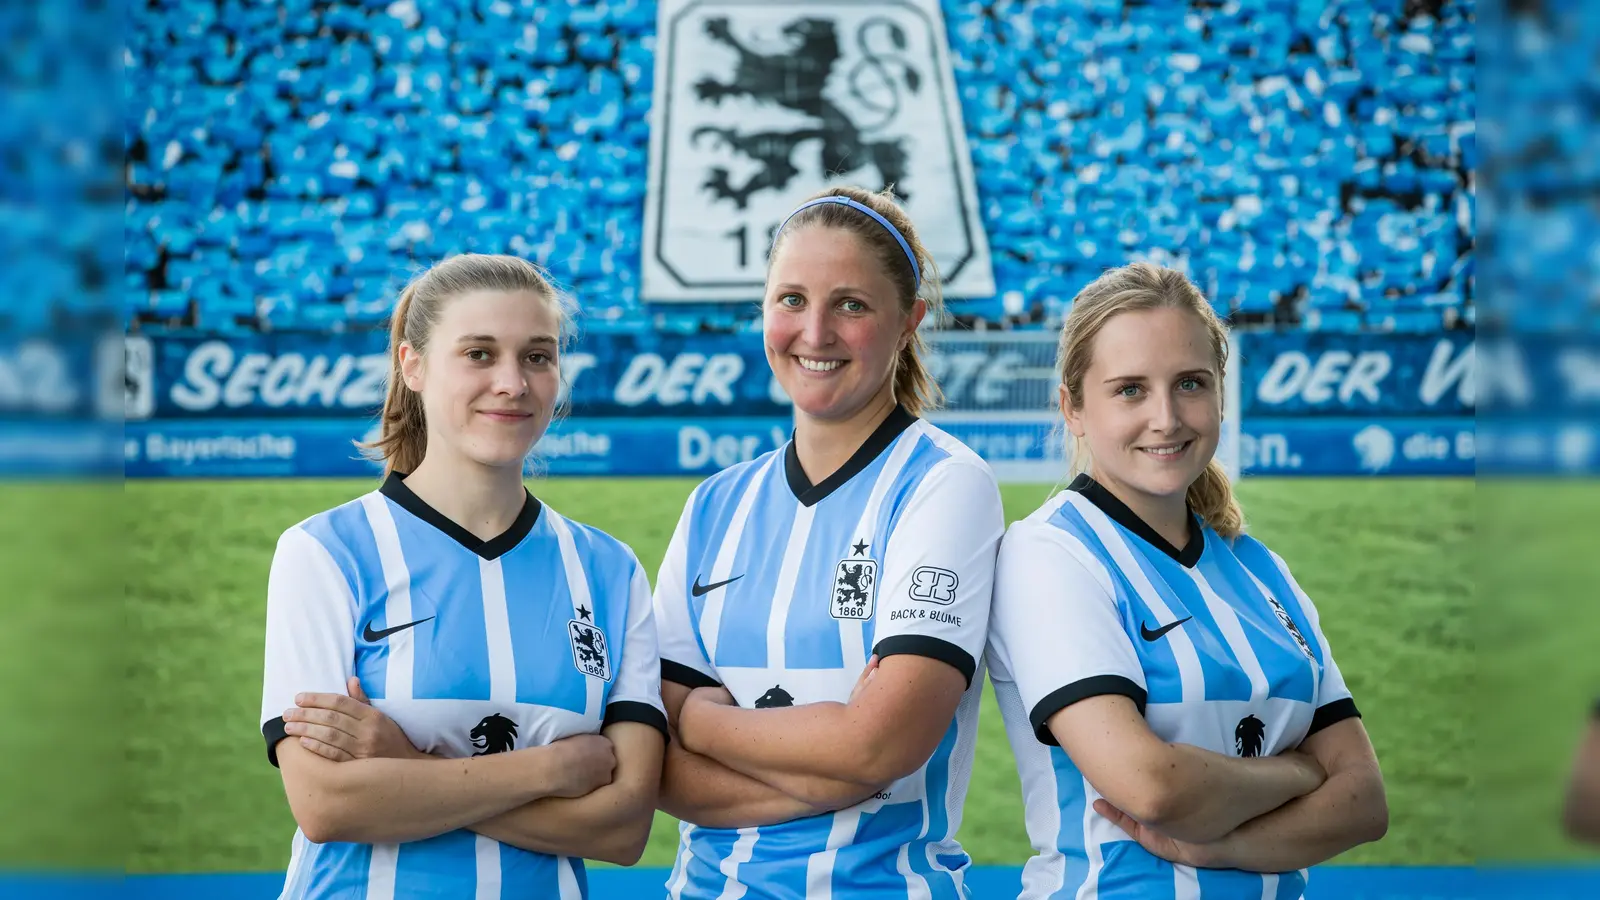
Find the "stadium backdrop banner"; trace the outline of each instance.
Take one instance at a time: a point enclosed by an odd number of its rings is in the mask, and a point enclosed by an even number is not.
[[[382,402],[387,372],[384,332],[338,334],[268,333],[237,336],[130,337],[127,342],[128,419],[349,417],[375,415]],[[1319,416],[1472,416],[1475,406],[1474,342],[1470,333],[1403,335],[1241,332],[1234,337],[1242,368],[1241,399],[1245,418]],[[563,367],[574,417],[690,416],[787,416],[791,409],[768,369],[759,333],[683,335],[596,333],[583,336],[564,356]],[[1054,335],[1031,333],[938,333],[929,363],[952,413],[1055,415]],[[1534,374],[1559,385],[1589,372],[1575,364],[1541,361]],[[50,370],[64,379],[71,370],[64,362]],[[53,393],[78,398],[69,384]]]
[[[648,301],[751,301],[762,295],[767,250],[777,225],[806,197],[834,182],[873,188],[893,186],[937,264],[947,297],[992,297],[996,287],[939,1],[765,3],[748,0],[661,0],[659,7],[640,297]]]

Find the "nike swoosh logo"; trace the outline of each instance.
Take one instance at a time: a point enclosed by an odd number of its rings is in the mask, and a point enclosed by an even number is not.
[[[702,596],[710,591],[724,586],[738,580],[744,576],[741,574],[732,578],[706,585],[700,584],[698,574],[691,589],[693,597],[698,597]]]
[[[1142,638],[1146,641],[1156,641],[1172,630],[1192,619],[1192,615],[1173,622],[1154,630],[1150,629],[1141,622],[1141,627],[1140,631]]]
[[[364,641],[371,642],[376,642],[396,633],[410,628],[434,618],[434,615],[429,617],[401,625],[374,631],[370,621],[365,625],[362,635]]]

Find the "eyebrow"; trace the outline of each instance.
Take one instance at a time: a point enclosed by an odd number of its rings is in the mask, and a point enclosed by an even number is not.
[[[471,343],[498,344],[497,340],[493,335],[477,334],[469,334],[459,338],[457,343]],[[537,335],[527,339],[526,344],[544,344],[555,345],[559,343],[555,337],[544,335]]]
[[[836,296],[841,295],[852,295],[869,297],[873,296],[871,292],[862,287],[846,285],[835,289],[832,294]],[[779,293],[790,291],[805,292],[805,286],[791,283],[780,283],[774,287]]]
[[[1142,381],[1146,380],[1147,376],[1141,375],[1120,375],[1104,379],[1103,383]],[[1210,376],[1215,374],[1210,369],[1202,368],[1186,370],[1178,373],[1173,377],[1187,377],[1197,375],[1203,375]]]

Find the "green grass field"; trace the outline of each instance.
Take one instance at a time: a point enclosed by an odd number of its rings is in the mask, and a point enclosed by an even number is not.
[[[24,591],[25,627],[0,631],[0,664],[9,676],[34,679],[1,709],[14,724],[19,714],[39,716],[38,728],[0,729],[0,744],[44,768],[7,773],[4,793],[77,840],[64,862],[124,862],[133,872],[267,871],[285,866],[293,828],[276,771],[266,763],[258,730],[265,578],[277,534],[292,523],[373,487],[370,482],[273,480],[241,482],[137,482],[126,485],[121,515],[63,487],[28,486],[11,490],[4,565],[37,568],[56,540],[88,531],[104,538],[127,601],[125,616],[104,620],[110,606],[54,608]],[[1560,787],[1589,694],[1600,681],[1600,667],[1588,662],[1587,682],[1564,668],[1559,683],[1511,660],[1491,691],[1481,688],[1473,641],[1486,637],[1473,614],[1478,506],[1471,480],[1351,480],[1248,480],[1240,491],[1253,531],[1286,558],[1321,609],[1322,621],[1376,743],[1388,783],[1393,825],[1385,841],[1350,853],[1345,862],[1463,865],[1482,855],[1550,859],[1578,856],[1556,830]],[[588,480],[538,482],[534,488],[551,506],[624,539],[653,573],[693,480]],[[979,863],[1018,864],[1028,856],[1018,778],[990,695],[960,839]],[[1560,604],[1553,634],[1538,603],[1511,610],[1522,620],[1505,628],[1529,637],[1531,660],[1571,651],[1597,632],[1593,600],[1585,596],[1581,622]],[[1474,829],[1476,773],[1482,771],[1505,799],[1493,825]],[[1518,732],[1503,744],[1480,741],[1485,712],[1499,697]],[[1008,520],[1024,516],[1048,495],[1045,486],[1008,486],[1005,492]],[[105,573],[55,566],[47,583],[86,591],[103,588]],[[676,832],[665,816],[659,818],[644,865],[669,865]],[[88,691],[72,692],[65,679],[121,685],[120,700],[95,706]],[[103,639],[106,652],[58,652],[56,638],[87,633]],[[43,795],[56,777],[82,802],[51,804]],[[83,703],[82,715],[62,716],[50,700],[64,692]],[[1509,703],[1511,684],[1543,685],[1534,702]],[[127,818],[96,814],[104,797],[121,795]],[[65,672],[61,680],[28,675],[55,663]],[[0,839],[0,855],[15,858],[16,838]],[[102,750],[91,758],[73,748],[86,741]],[[84,828],[105,839],[85,849]]]

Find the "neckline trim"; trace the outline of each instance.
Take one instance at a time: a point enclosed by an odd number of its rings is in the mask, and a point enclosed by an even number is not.
[[[538,521],[542,511],[542,503],[524,487],[525,502],[517,517],[507,530],[491,540],[482,540],[425,502],[404,483],[405,475],[391,471],[380,488],[380,492],[405,510],[438,530],[468,550],[487,560],[497,559],[516,546],[529,534]]]
[[[1079,474],[1067,488],[1083,496],[1110,518],[1186,568],[1193,568],[1201,560],[1206,544],[1204,530],[1192,509],[1188,507],[1188,537],[1186,545],[1180,549],[1163,537],[1106,488],[1086,474]]]
[[[813,486],[800,463],[796,443],[792,434],[785,451],[785,475],[790,490],[803,506],[813,506],[841,487],[878,457],[899,435],[916,422],[917,418],[898,403],[887,417],[841,467],[817,484]]]

